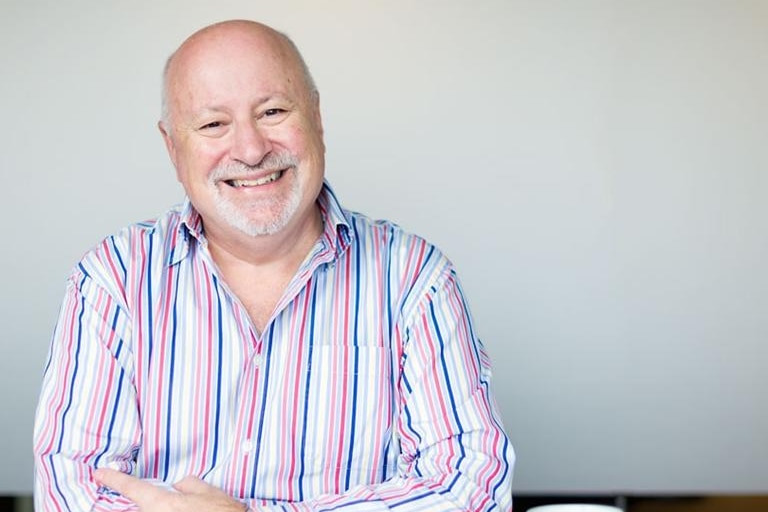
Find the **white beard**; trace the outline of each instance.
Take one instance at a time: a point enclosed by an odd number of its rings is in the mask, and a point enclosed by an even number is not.
[[[215,169],[209,179],[210,184],[216,192],[214,197],[216,210],[226,223],[252,237],[275,234],[285,228],[297,211],[302,197],[302,191],[297,175],[297,159],[287,154],[275,155],[269,154],[258,166],[252,167],[241,164],[226,164]],[[243,177],[254,169],[262,169],[277,170],[283,168],[287,168],[279,179],[291,179],[291,187],[286,197],[276,197],[259,200],[244,205],[233,201],[224,196],[219,189],[216,182],[233,177]]]

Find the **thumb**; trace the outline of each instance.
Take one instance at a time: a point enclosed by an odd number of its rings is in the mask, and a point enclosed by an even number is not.
[[[93,475],[95,480],[102,485],[106,486],[128,498],[142,508],[147,504],[155,502],[168,493],[169,491],[163,490],[148,482],[112,469],[104,468],[100,468],[95,470]]]

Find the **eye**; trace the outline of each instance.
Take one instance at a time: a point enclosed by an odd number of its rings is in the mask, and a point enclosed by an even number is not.
[[[213,120],[209,121],[205,120],[200,120],[198,125],[197,132],[206,137],[220,137],[226,133],[229,121],[225,120]]]
[[[264,114],[267,117],[271,117],[279,115],[285,112],[285,110],[284,109],[276,108],[270,108],[265,111]]]
[[[222,123],[218,121],[214,121],[206,124],[200,127],[201,130],[212,129],[218,128],[222,126]]]

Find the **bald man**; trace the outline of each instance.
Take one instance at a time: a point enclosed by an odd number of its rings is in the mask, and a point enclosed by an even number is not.
[[[208,26],[189,37],[169,59],[164,74],[162,119],[158,125],[187,200],[153,221],[132,225],[91,249],[72,271],[50,349],[35,425],[35,510],[239,511],[244,510],[511,510],[512,451],[491,392],[489,359],[476,335],[454,267],[436,247],[388,222],[372,220],[342,208],[324,177],[324,144],[318,92],[300,53],[286,36],[260,23],[238,20]]]

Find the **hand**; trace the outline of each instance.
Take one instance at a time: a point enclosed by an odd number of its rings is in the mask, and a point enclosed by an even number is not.
[[[110,488],[131,500],[138,506],[141,512],[197,512],[201,511],[212,512],[243,512],[247,510],[247,506],[236,500],[219,489],[193,476],[188,476],[173,485],[174,489],[179,492],[173,492],[156,486],[151,483],[112,469],[101,468],[95,471],[94,476],[100,484]]]

